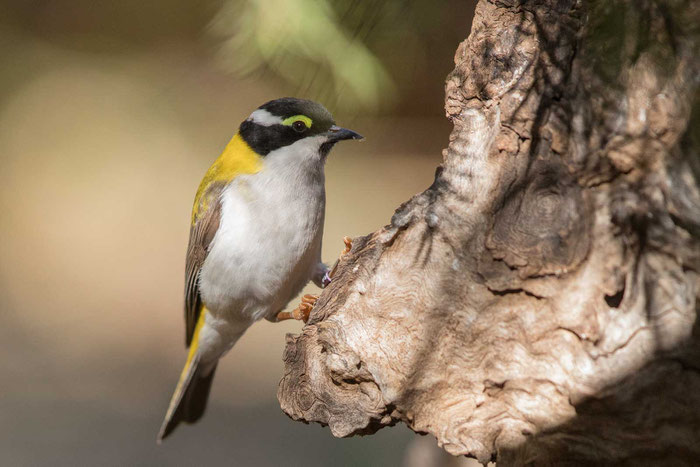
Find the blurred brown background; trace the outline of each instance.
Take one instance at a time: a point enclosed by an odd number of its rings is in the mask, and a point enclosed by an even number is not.
[[[469,33],[473,2],[205,1],[20,0],[0,3],[0,204],[2,211],[0,234],[0,462],[4,465],[337,465],[400,465],[413,434],[403,426],[386,429],[371,437],[337,440],[324,428],[292,422],[280,410],[276,400],[285,332],[299,333],[301,323],[258,323],[220,364],[207,415],[198,425],[181,427],[160,447],[154,440],[185,357],[183,311],[183,273],[191,204],[198,181],[247,115],[265,101],[286,95],[319,99],[333,111],[339,123],[366,135],[366,143],[338,145],[327,163],[327,206],[324,260],[333,262],[342,248],[342,235],[359,236],[383,226],[400,203],[430,184],[451,127],[443,116],[443,85],[457,44]],[[305,48],[314,38],[309,31],[336,37],[318,50]]]

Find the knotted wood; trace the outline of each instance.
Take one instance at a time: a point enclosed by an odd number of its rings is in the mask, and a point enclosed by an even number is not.
[[[700,12],[697,2],[539,0],[531,1],[479,1],[470,34],[456,51],[454,72],[447,79],[445,109],[455,127],[432,186],[399,207],[388,226],[354,241],[352,251],[343,258],[332,283],[323,292],[301,334],[288,336],[284,357],[285,371],[277,393],[283,410],[295,420],[327,424],[335,437],[369,433],[401,421],[417,432],[432,434],[448,452],[506,465],[664,462],[690,464],[700,458],[700,326],[697,319],[700,288],[700,200],[699,179],[697,87],[700,70],[697,34]],[[637,28],[615,28],[617,22],[638,21]]]

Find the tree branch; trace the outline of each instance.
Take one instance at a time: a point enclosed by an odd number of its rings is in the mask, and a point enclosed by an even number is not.
[[[652,459],[690,463],[700,455],[700,329],[697,319],[700,288],[700,198],[697,150],[687,131],[700,70],[696,31],[689,24],[700,24],[700,8],[690,2],[674,10],[676,3],[612,1],[619,8],[637,8],[646,28],[619,35],[619,68],[611,77],[600,69],[611,59],[599,51],[601,42],[610,46],[604,32],[610,2],[481,0],[478,4],[470,36],[459,46],[446,87],[446,113],[455,126],[433,185],[398,208],[389,226],[357,240],[318,301],[301,335],[288,337],[278,396],[283,410],[294,419],[328,424],[335,437],[369,433],[400,420],[419,433],[431,433],[449,453],[510,464],[563,462],[629,462]],[[669,53],[644,46],[643,33],[668,46]]]

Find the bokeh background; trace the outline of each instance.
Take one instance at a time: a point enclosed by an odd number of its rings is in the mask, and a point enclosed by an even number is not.
[[[188,0],[0,0],[0,465],[402,465],[415,435],[402,425],[385,429],[371,437],[337,440],[325,428],[293,422],[282,413],[276,399],[285,333],[299,333],[301,322],[260,323],[253,327],[219,366],[207,415],[196,426],[182,426],[160,447],[154,440],[184,360],[183,281],[191,202],[199,180],[244,119],[257,105],[286,94],[320,100],[334,112],[336,121],[367,136],[365,143],[342,143],[332,152],[327,165],[327,206],[324,260],[333,262],[342,248],[342,235],[363,235],[385,225],[398,204],[429,186],[451,129],[443,113],[443,88],[457,44],[468,35],[474,6],[472,1],[229,0],[192,2]]]

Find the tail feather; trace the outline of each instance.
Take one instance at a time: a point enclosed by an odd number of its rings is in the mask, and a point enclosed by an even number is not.
[[[199,375],[195,375],[196,380],[190,385],[185,393],[181,406],[183,409],[183,420],[187,423],[193,423],[197,421],[201,418],[205,411],[210,392],[211,387],[216,368],[216,363],[214,367],[210,369],[208,375],[204,376]]]
[[[190,364],[182,384],[179,384],[174,393],[167,413],[157,438],[158,444],[173,432],[180,422],[193,423],[199,420],[205,411],[208,398],[216,368],[216,363],[206,374],[202,374],[202,367],[204,366],[199,363],[199,358],[195,357]]]
[[[200,419],[205,410],[217,364],[217,362],[205,364],[201,362],[201,355],[197,352],[199,332],[204,323],[205,310],[202,311],[195,329],[187,360],[171,400],[164,420],[157,438],[158,443],[170,435],[180,422],[193,423]]]

